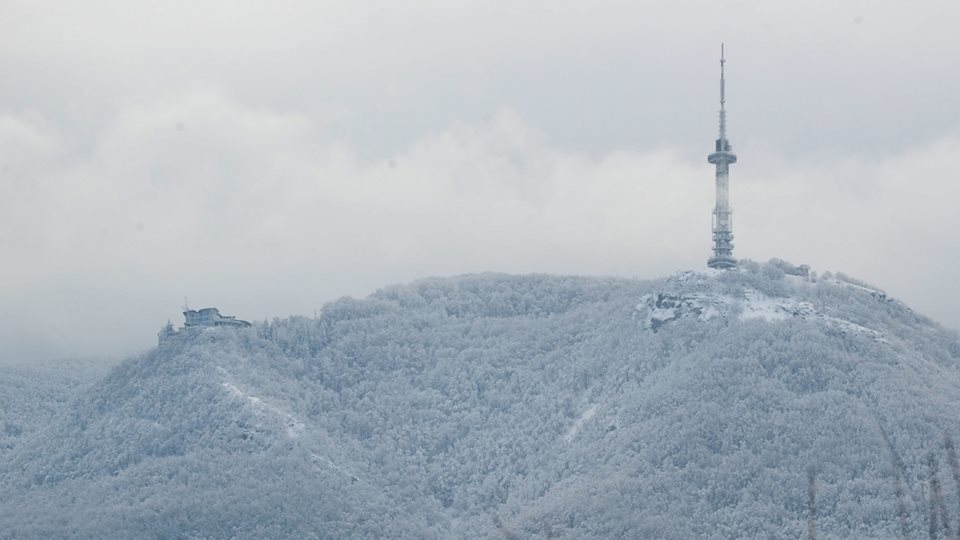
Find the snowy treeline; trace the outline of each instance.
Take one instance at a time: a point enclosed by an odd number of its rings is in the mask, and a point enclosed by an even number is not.
[[[0,463],[6,453],[30,434],[45,425],[65,409],[76,395],[106,373],[109,363],[86,360],[72,360],[59,363],[43,362],[30,364],[22,363],[0,364]]]
[[[931,454],[943,465],[937,477],[950,526],[957,531],[960,501],[949,468],[943,433],[960,434],[960,340],[867,284],[825,274],[814,282],[789,274],[786,263],[748,264],[739,272],[712,272],[647,282],[619,279],[489,275],[424,280],[379,291],[365,300],[344,299],[326,306],[319,317],[275,320],[247,330],[211,329],[193,337],[177,338],[114,369],[46,428],[19,438],[0,466],[0,520],[15,537],[462,538],[761,538],[806,536],[810,524],[809,485],[813,477],[818,537],[896,538],[904,527],[916,539],[928,533]],[[643,297],[664,293],[739,300],[738,307],[711,317],[677,317],[653,330],[644,324]],[[763,301],[775,305],[809,305],[823,317],[742,317],[742,306]],[[850,329],[867,328],[884,339]]]

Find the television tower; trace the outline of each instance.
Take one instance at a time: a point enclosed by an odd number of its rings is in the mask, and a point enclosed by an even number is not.
[[[737,159],[726,136],[725,88],[724,67],[725,61],[723,44],[722,43],[720,65],[721,69],[720,88],[719,135],[716,141],[715,152],[708,156],[708,162],[716,165],[716,205],[714,209],[712,218],[713,248],[714,255],[708,259],[707,263],[710,268],[723,269],[733,269],[737,268],[737,262],[732,253],[733,248],[732,213],[729,204],[729,179],[728,172],[730,164],[736,163]]]

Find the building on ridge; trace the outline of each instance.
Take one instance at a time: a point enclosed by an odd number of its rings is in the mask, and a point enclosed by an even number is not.
[[[249,322],[237,319],[235,316],[222,316],[217,308],[211,307],[198,310],[185,309],[183,313],[185,318],[184,328],[197,327],[219,327],[223,326],[236,327],[247,327],[251,326]]]
[[[158,334],[158,343],[162,343],[168,339],[190,329],[200,329],[208,327],[226,327],[243,328],[250,327],[251,323],[238,319],[234,316],[225,316],[220,314],[218,308],[204,308],[197,310],[192,310],[185,306],[183,313],[185,320],[184,327],[178,331],[168,319],[167,325],[163,326]]]

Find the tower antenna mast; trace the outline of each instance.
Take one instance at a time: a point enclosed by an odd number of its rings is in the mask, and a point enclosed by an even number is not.
[[[719,125],[719,137],[722,141],[726,141],[726,122],[725,99],[725,60],[724,45],[722,42],[721,47],[721,53],[720,64],[721,68],[720,89],[720,102]]]
[[[712,222],[713,244],[713,256],[709,258],[707,263],[710,268],[723,269],[736,269],[737,261],[733,256],[732,210],[729,205],[729,165],[737,161],[736,155],[732,152],[732,148],[727,139],[726,130],[725,87],[725,56],[724,45],[721,43],[721,58],[719,129],[719,136],[716,141],[715,152],[708,155],[708,162],[716,166],[716,202],[713,212]]]

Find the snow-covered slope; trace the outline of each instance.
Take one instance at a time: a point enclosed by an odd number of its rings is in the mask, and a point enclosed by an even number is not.
[[[57,363],[48,362],[0,364],[0,462],[4,461],[6,453],[29,437],[32,433],[46,424],[63,411],[80,392],[91,385],[110,368],[105,363],[83,360],[63,360]]]
[[[794,286],[789,295],[784,295],[784,291],[762,292],[747,284],[730,288],[723,285],[730,281],[724,271],[716,270],[679,272],[668,279],[666,285],[654,293],[644,295],[636,309],[641,313],[644,328],[656,331],[664,324],[682,318],[694,318],[700,321],[707,321],[714,318],[762,319],[768,321],[782,321],[792,319],[812,321],[838,329],[841,333],[854,333],[867,336],[877,341],[885,342],[882,333],[842,318],[831,315],[831,308],[825,304],[814,304],[811,292],[816,292],[816,278],[791,276]],[[894,301],[881,291],[827,277],[825,283],[833,286],[850,287],[866,292],[875,298],[888,301]]]
[[[686,272],[652,282],[615,279],[488,275],[433,279],[385,289],[364,300],[344,299],[328,305],[317,320],[292,318],[242,331],[223,329],[177,338],[115,369],[55,421],[16,445],[0,465],[0,537],[473,538],[801,538],[808,530],[811,477],[819,538],[889,538],[927,534],[931,456],[938,464],[944,509],[960,506],[945,442],[960,430],[960,340],[877,290],[847,278],[795,276],[780,262],[746,266],[739,272]]]

